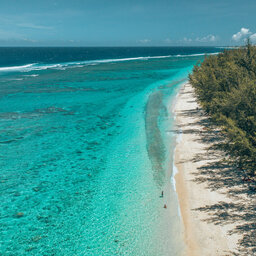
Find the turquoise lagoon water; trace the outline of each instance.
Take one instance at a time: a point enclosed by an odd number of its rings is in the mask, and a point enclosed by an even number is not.
[[[0,255],[145,255],[149,256],[180,255],[184,247],[182,239],[182,227],[178,211],[177,199],[171,184],[173,146],[175,138],[170,131],[173,123],[173,119],[170,109],[177,92],[196,62],[204,56],[187,56],[183,57],[147,58],[119,61],[107,61],[98,63],[54,65],[33,64],[11,69],[0,68],[0,160],[1,164],[0,191],[1,206],[0,211]],[[165,197],[160,197],[162,189]],[[167,203],[167,209],[162,208]]]

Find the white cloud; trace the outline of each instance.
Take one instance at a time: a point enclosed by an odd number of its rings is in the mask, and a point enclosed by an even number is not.
[[[250,38],[252,42],[252,43],[256,43],[256,33],[255,33],[251,35]]]
[[[184,36],[183,41],[187,42],[191,42],[194,41],[190,38],[185,37]]]
[[[241,30],[237,33],[232,36],[232,39],[237,42],[241,41],[245,42],[247,38],[251,38],[250,39],[252,43],[256,43],[256,33],[252,33],[249,28],[241,28]]]
[[[141,39],[143,40],[138,40],[139,44],[140,43],[146,44],[151,42],[151,40],[149,39]]]
[[[195,41],[200,42],[213,42],[217,41],[217,36],[210,34],[209,35],[199,38],[198,36]]]
[[[232,36],[232,39],[235,41],[239,41],[248,37],[252,34],[248,28],[241,28],[241,30]]]
[[[22,38],[23,41],[25,41],[33,43],[39,42],[37,40],[33,40],[28,38]]]
[[[188,43],[198,42],[203,43],[215,42],[216,41],[219,39],[218,36],[217,36],[210,34],[209,35],[202,37],[198,37],[194,39],[185,37],[181,41]]]

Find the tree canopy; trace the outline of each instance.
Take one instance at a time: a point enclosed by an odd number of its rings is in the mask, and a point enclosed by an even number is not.
[[[248,40],[247,46],[238,49],[226,50],[224,52],[214,56],[207,56],[203,62],[195,66],[193,72],[189,78],[191,83],[194,88],[200,104],[203,108],[212,118],[215,123],[220,126],[225,137],[224,149],[235,159],[239,167],[247,172],[251,176],[256,176],[256,46],[252,46]]]

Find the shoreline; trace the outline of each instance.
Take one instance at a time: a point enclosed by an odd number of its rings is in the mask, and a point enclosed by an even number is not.
[[[219,202],[232,203],[226,192],[224,187],[222,191],[214,191],[206,186],[204,182],[200,182],[196,181],[198,171],[205,166],[214,161],[220,160],[221,156],[217,154],[209,154],[207,148],[209,145],[204,143],[204,128],[201,123],[205,118],[202,111],[196,101],[192,87],[188,82],[182,85],[175,101],[173,112],[175,116],[175,127],[178,132],[176,140],[173,165],[177,172],[173,175],[175,180],[181,216],[181,221],[183,225],[184,235],[183,233],[184,241],[186,246],[185,255],[192,256],[205,255],[203,256],[233,255],[232,252],[237,252],[237,248],[238,240],[242,238],[236,234],[230,235],[228,232],[236,227],[235,223],[223,225],[217,225],[208,221],[209,217],[209,213],[200,209],[210,205],[218,204]]]

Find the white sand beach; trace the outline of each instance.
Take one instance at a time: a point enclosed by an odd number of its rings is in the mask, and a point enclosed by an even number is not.
[[[218,220],[214,219],[215,216],[211,210],[207,211],[211,206],[221,204],[228,204],[232,202],[225,187],[220,188],[215,190],[207,186],[207,182],[202,181],[198,178],[199,172],[204,167],[212,163],[221,159],[221,155],[210,153],[207,149],[211,142],[206,143],[208,135],[204,133],[205,127],[200,124],[206,118],[195,100],[194,92],[192,86],[187,82],[181,89],[176,102],[174,111],[176,115],[176,120],[177,128],[182,132],[181,139],[176,146],[175,155],[175,165],[179,171],[175,177],[177,190],[184,227],[184,233],[185,241],[187,246],[186,255],[201,256],[208,256],[231,255],[231,253],[236,251],[237,244],[242,235],[235,233],[231,235],[228,232],[236,227],[236,223],[232,221],[225,221],[218,223]]]

